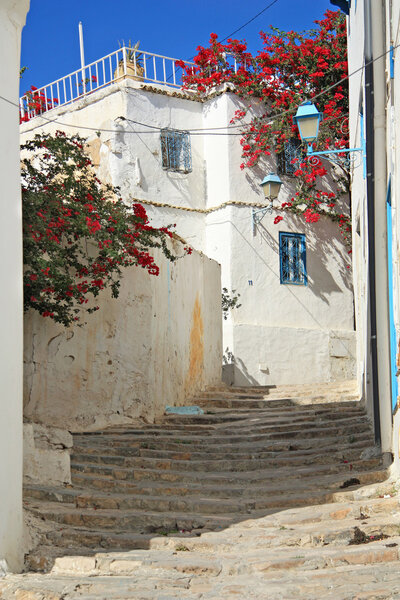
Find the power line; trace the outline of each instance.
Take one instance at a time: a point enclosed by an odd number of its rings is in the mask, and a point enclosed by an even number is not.
[[[277,0],[273,0],[270,4],[260,11],[253,17],[241,26],[221,40],[220,44],[221,43],[225,41],[233,35],[245,27],[257,18],[276,3],[279,1]],[[192,57],[188,59],[190,61],[194,59],[194,55]],[[173,76],[171,76],[167,79],[169,79]]]
[[[259,12],[253,17],[241,26],[227,36],[223,39],[222,38],[221,43],[225,41],[229,38],[252,22],[267,10],[272,7],[272,6],[278,2],[278,0],[273,0],[272,2]]]

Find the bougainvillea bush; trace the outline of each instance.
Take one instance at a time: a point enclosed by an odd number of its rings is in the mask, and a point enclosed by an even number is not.
[[[339,149],[348,146],[348,132],[342,126],[348,115],[347,50],[345,16],[341,13],[327,10],[322,20],[316,21],[316,29],[306,33],[284,32],[272,28],[270,33],[260,32],[263,49],[255,55],[249,52],[244,41],[228,39],[226,43],[219,42],[217,34],[211,33],[209,47],[198,47],[193,66],[178,63],[184,71],[184,87],[205,95],[219,91],[222,84],[229,84],[229,89],[244,99],[243,109],[236,112],[232,125],[250,124],[243,126],[241,140],[243,161],[241,168],[250,168],[256,164],[260,157],[282,152],[286,143],[299,139],[298,129],[293,119],[299,105],[306,100],[313,100],[324,116],[320,129],[318,149],[334,148]],[[326,191],[321,180],[327,173],[326,163],[317,159],[312,163],[304,157],[297,159],[294,175],[297,179],[297,192],[280,208],[303,215],[307,222],[315,224],[323,214],[338,222],[344,236],[350,238],[350,216],[341,213],[338,202],[343,191],[348,191],[348,173],[344,165],[330,173],[337,182],[337,192]],[[254,106],[263,107],[263,114],[257,117],[251,116],[248,110]],[[282,221],[282,217],[277,217],[276,222]]]
[[[35,86],[31,86],[30,90],[25,93],[24,113],[23,117],[20,110],[20,124],[28,121],[32,118],[58,106],[58,98],[53,97],[52,99],[46,98],[45,94],[43,90],[39,90]]]
[[[76,135],[69,137],[60,131],[53,136],[43,133],[22,145],[22,185],[24,252],[24,309],[35,308],[40,314],[66,326],[81,320],[85,313],[91,313],[99,308],[92,302],[102,290],[109,287],[114,298],[118,296],[121,275],[124,268],[135,265],[143,267],[152,275],[158,275],[159,269],[150,253],[150,248],[161,248],[165,256],[172,260],[176,258],[168,249],[167,240],[172,234],[169,227],[157,228],[150,226],[145,209],[139,203],[128,208],[118,196],[118,189],[101,183],[96,176],[91,162],[84,148],[85,140]]]

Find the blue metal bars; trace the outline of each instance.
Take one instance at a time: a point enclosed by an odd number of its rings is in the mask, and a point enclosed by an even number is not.
[[[279,237],[280,267],[280,280],[281,284],[307,285],[306,258],[306,253],[305,234],[286,233],[280,232]]]
[[[190,136],[188,132],[171,129],[162,129],[160,137],[161,143],[162,163],[162,167],[166,170],[184,173],[188,173],[192,171],[191,147],[190,140]]]

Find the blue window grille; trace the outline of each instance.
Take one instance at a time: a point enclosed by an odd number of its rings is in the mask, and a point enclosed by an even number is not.
[[[190,142],[190,136],[188,132],[170,129],[162,129],[160,138],[161,142],[162,163],[162,167],[166,170],[184,173],[188,173],[192,171],[191,147]]]
[[[294,172],[299,168],[299,162],[302,157],[302,145],[300,140],[296,139],[292,139],[287,141],[284,145],[283,151],[277,154],[278,162],[278,174],[293,176]]]
[[[306,258],[306,251],[305,234],[286,233],[280,232],[279,237],[280,265],[280,280],[281,284],[307,285]]]

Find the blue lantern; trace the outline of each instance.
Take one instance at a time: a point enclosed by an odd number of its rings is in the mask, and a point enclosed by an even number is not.
[[[319,125],[323,117],[323,113],[318,112],[316,107],[311,101],[306,101],[300,105],[294,118],[299,130],[301,139],[311,145],[318,137]]]
[[[263,189],[265,197],[271,200],[277,198],[282,182],[277,174],[272,172],[265,176],[260,185]]]

